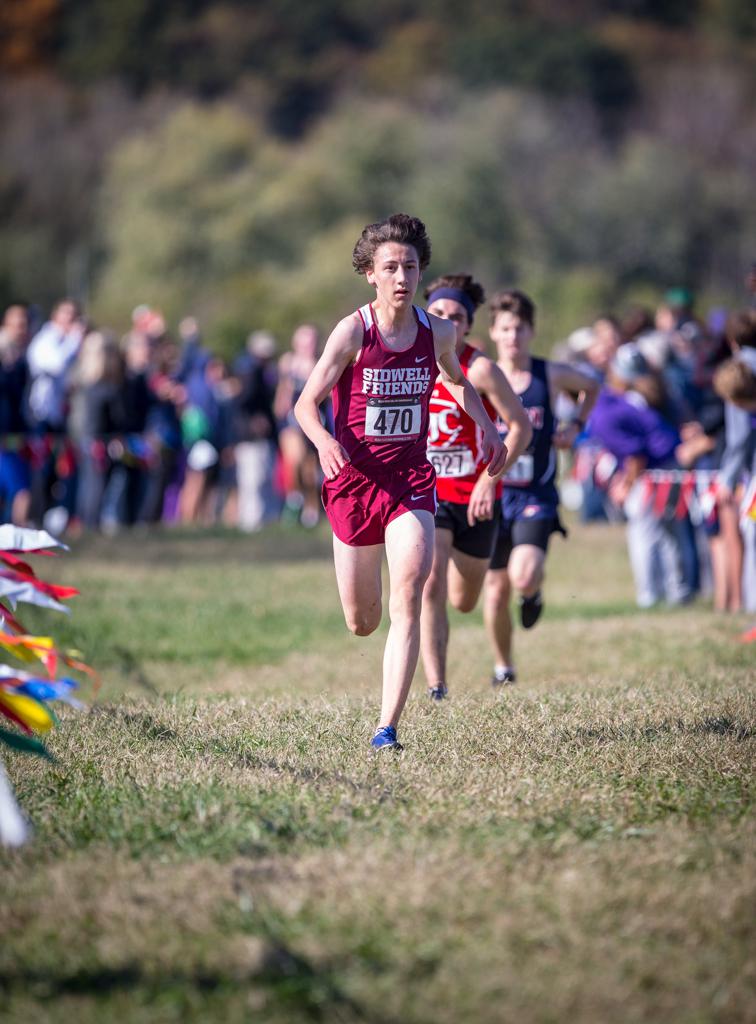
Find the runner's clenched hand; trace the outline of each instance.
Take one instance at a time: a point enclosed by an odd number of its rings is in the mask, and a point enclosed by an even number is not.
[[[318,453],[321,467],[327,480],[334,480],[346,463],[350,461],[349,455],[338,441],[334,438],[330,436],[329,440],[323,443],[318,446]]]

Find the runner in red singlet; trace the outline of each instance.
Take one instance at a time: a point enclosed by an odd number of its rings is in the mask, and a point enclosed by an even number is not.
[[[382,222],[366,226],[355,247],[352,266],[376,289],[375,301],[342,320],[333,331],[295,407],[296,418],[317,449],[325,478],[322,499],[334,532],[334,556],[338,586],[347,625],[356,635],[368,635],[377,628],[382,614],[381,563],[385,545],[390,583],[389,608],[391,623],[384,654],[382,704],[379,726],[371,742],[373,749],[397,749],[396,728],[407,698],[419,654],[421,594],[431,567],[434,541],[435,473],[426,456],[430,396],[438,372],[458,403],[481,426],[483,458],[493,476],[501,471],[507,453],[474,388],[466,381],[455,352],[456,337],[453,325],[412,306],[420,275],[430,261],[430,244],[421,220],[397,213]],[[335,438],[321,424],[317,406],[334,391]]]
[[[462,410],[443,382],[437,382],[431,397],[428,457],[436,470],[438,503],[433,566],[424,589],[421,622],[421,651],[430,699],[441,700],[447,695],[446,662],[449,637],[447,598],[458,611],[469,612],[476,606],[498,533],[502,487],[500,477],[517,460],[529,443],[533,432],[525,410],[496,363],[467,343],[476,309],[486,300],[483,288],[468,274],[458,274],[439,277],[425,289],[428,313],[453,322],[456,333],[456,351],[465,376],[481,396],[485,410],[494,422],[498,418],[506,424],[508,455],[501,474],[493,478],[483,470],[480,427]]]

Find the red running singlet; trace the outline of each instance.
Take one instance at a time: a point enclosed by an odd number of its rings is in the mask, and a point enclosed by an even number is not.
[[[442,383],[437,381],[432,393],[430,405],[430,427],[428,441],[427,457],[435,468],[437,480],[437,492],[439,500],[468,505],[476,481],[484,469],[481,429],[470,416],[466,414]],[[466,377],[477,350],[467,344],[460,355],[460,364]],[[482,398],[483,407],[495,423],[498,415],[494,408],[486,398]],[[497,500],[501,495],[503,486],[499,482],[496,491]]]
[[[380,334],[371,304],[367,304],[358,311],[364,327],[362,348],[355,361],[344,371],[333,392],[335,437],[347,452],[354,467],[372,476],[425,464],[429,418],[430,396],[438,373],[432,331],[426,312],[413,306],[417,322],[417,334],[414,344],[406,351],[396,352],[387,347]]]

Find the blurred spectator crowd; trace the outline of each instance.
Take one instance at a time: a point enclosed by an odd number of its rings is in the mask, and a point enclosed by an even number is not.
[[[133,310],[131,330],[121,339],[108,330],[92,329],[74,300],[64,298],[54,306],[46,323],[32,324],[29,309],[19,304],[6,308],[0,327],[0,509],[3,521],[42,526],[57,534],[95,528],[111,535],[126,527],[164,523],[225,524],[252,531],[282,516],[307,528],[317,524],[320,509],[318,456],[296,425],[291,411],[317,358],[319,336],[313,325],[301,325],[293,335],[290,349],[278,357],[274,338],[263,330],[251,333],[244,350],[230,366],[204,346],[196,319],[185,318],[172,338],[161,313],[143,305]]]
[[[204,345],[197,320],[186,317],[172,336],[160,311],[140,305],[124,338],[90,326],[75,300],[62,299],[44,323],[33,323],[28,307],[16,303],[5,310],[0,328],[0,511],[3,521],[42,526],[56,533],[100,530],[111,535],[127,527],[163,524],[224,524],[252,532],[277,519],[310,528],[321,516],[318,455],[296,424],[292,409],[317,359],[320,339],[314,325],[300,325],[282,355],[269,332],[253,331],[244,350],[229,366]],[[625,520],[638,604],[684,603],[698,593],[710,595],[717,610],[756,609],[756,484],[756,308],[712,312],[705,321],[695,316],[691,294],[674,288],[655,311],[632,309],[619,319],[605,315],[555,347],[553,358],[578,364],[603,384],[597,407],[562,471],[562,498],[586,521]],[[561,395],[556,416],[570,419],[570,398]],[[756,293],[756,274],[750,274],[749,289]]]
[[[756,304],[737,312],[713,310],[704,322],[694,315],[692,295],[683,288],[670,289],[655,312],[634,308],[619,320],[608,316],[577,330],[555,350],[554,357],[577,364],[604,385],[585,430],[578,440],[562,482],[562,499],[586,520],[625,520],[638,606],[650,607],[658,603],[683,604],[700,593],[712,598],[717,611],[756,610]],[[756,267],[746,279],[752,298],[756,292]],[[561,417],[569,417],[569,400],[562,396]]]

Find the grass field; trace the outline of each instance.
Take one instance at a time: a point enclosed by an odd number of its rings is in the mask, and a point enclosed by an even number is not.
[[[366,746],[376,718],[384,627],[371,639],[352,639],[342,625],[330,560],[329,534],[275,531],[249,538],[224,533],[84,541],[45,575],[81,587],[71,619],[26,615],[84,651],[105,677],[101,697],[89,714],[66,713],[51,742],[56,764],[6,755],[8,770],[36,824],[36,842],[21,852],[0,854],[0,1018],[7,1022],[180,1021],[353,1022],[725,1022],[756,1021],[756,826],[753,813],[756,652],[734,641],[745,621],[718,617],[703,605],[676,611],[636,612],[620,530],[575,528],[569,543],[553,542],[545,617],[534,632],[517,637],[521,683],[496,699],[488,687],[490,664],[479,615],[453,617],[449,703],[428,706],[420,670],[402,725],[403,755],[371,757]]]

